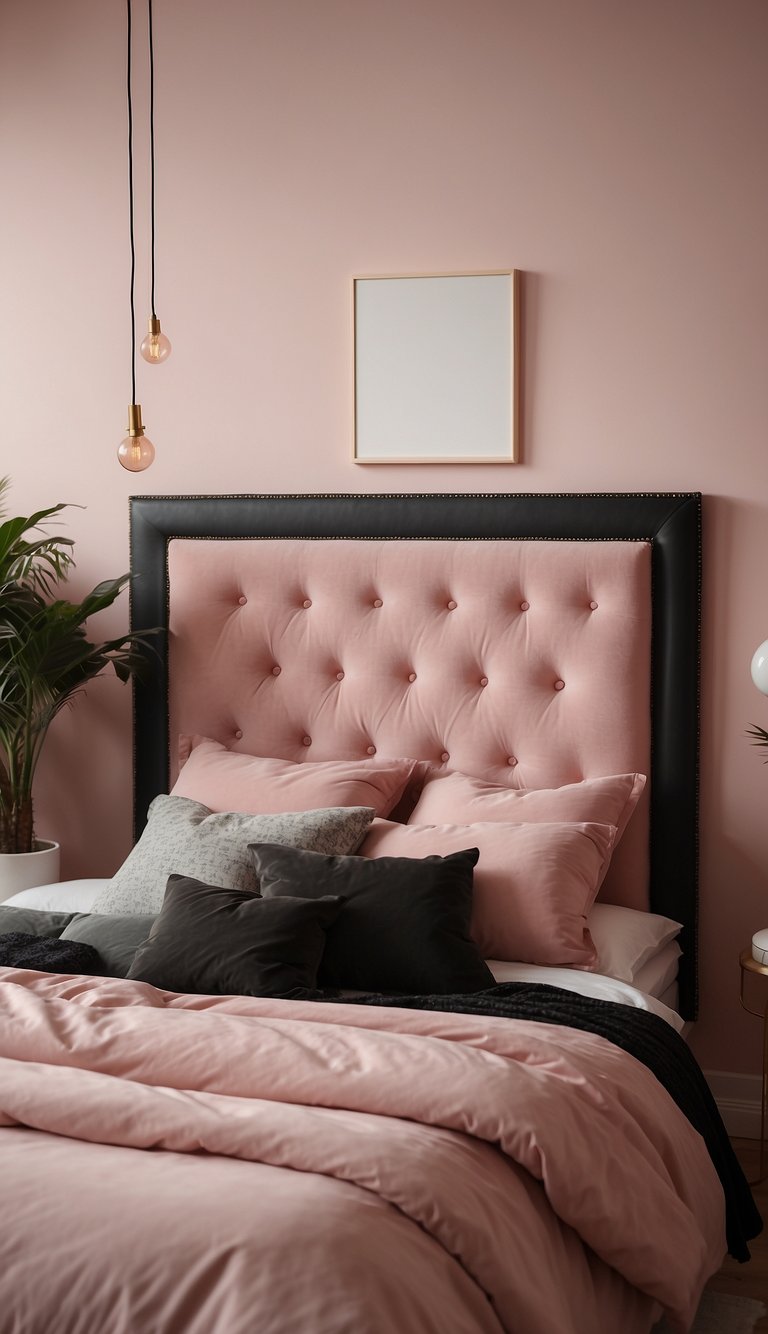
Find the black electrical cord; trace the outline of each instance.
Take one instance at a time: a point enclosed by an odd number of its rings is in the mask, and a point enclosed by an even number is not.
[[[131,81],[132,8],[132,0],[127,0],[127,90],[128,112],[128,158],[129,206],[131,262],[130,297],[131,323],[132,392],[131,403],[136,404],[135,304],[134,295],[135,273],[134,205],[133,178],[133,123]]]
[[[154,130],[154,61],[152,0],[148,0],[149,61],[150,67],[150,155],[151,181],[151,316],[156,319],[155,300],[155,153]]]

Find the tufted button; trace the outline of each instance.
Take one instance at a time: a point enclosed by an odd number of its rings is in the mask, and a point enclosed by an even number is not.
[[[302,744],[306,747],[310,746],[312,742],[311,741],[311,737],[305,735],[302,740]]]
[[[236,729],[234,734],[237,739],[242,739],[243,735],[243,733],[242,729]]]
[[[592,600],[589,602],[589,606],[591,610],[595,610],[598,608],[598,604],[596,600]]]
[[[412,683],[416,681],[417,677],[415,672],[411,672],[408,676],[408,680]]]
[[[565,684],[562,679],[559,679],[554,682],[554,688],[556,691],[560,691],[564,688]]]
[[[281,671],[281,667],[277,664],[272,667],[272,675],[276,677],[280,675]]]
[[[312,605],[311,599],[307,598],[302,602],[303,608],[307,609],[311,607]]]
[[[373,744],[367,747],[366,753],[370,756],[374,756],[376,752],[376,748]]]
[[[247,598],[245,595],[241,595],[238,599],[238,602],[241,606],[246,604],[247,602]]]
[[[530,606],[529,602],[527,600],[523,600],[520,604],[520,610],[525,612],[525,611],[529,610]]]
[[[457,609],[457,602],[451,598],[446,604],[447,610],[451,611]]]
[[[447,762],[450,758],[449,752],[443,752],[441,755],[441,760],[443,763]]]
[[[488,685],[488,679],[486,676],[482,676],[479,681],[480,687],[484,687]]]
[[[508,756],[507,762],[510,767],[515,767],[518,762],[517,758],[514,756]]]
[[[337,681],[343,681],[345,674],[343,670],[339,670],[336,674]]]
[[[375,598],[372,603],[373,607],[378,608],[382,607],[383,603],[382,598]]]

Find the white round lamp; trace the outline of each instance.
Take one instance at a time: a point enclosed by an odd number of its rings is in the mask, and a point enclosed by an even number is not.
[[[757,689],[762,693],[768,695],[768,639],[758,646],[753,655],[750,669],[753,682]],[[753,935],[751,948],[752,956],[758,963],[764,966],[768,966],[768,929],[763,929]]]
[[[758,646],[753,655],[751,662],[751,674],[753,682],[759,691],[768,695],[768,639]]]

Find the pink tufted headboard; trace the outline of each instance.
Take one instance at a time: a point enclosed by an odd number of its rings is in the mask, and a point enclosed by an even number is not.
[[[405,755],[519,787],[548,787],[609,773],[649,773],[649,784],[614,858],[601,898],[662,911],[685,922],[689,975],[681,974],[682,1007],[692,1011],[695,993],[696,807],[699,496],[677,496],[349,496],[137,498],[132,501],[133,624],[167,624],[170,634],[161,671],[136,691],[136,801],[138,829],[149,801],[176,777],[179,733],[207,735],[238,751],[299,761]]]
[[[390,541],[172,540],[169,544],[169,739],[173,782],[178,735],[199,732],[243,752],[306,761],[374,755],[413,757],[517,787],[552,787],[600,775],[650,769],[650,690],[651,548],[649,543]],[[648,908],[648,805],[643,803],[626,832],[600,895],[604,900]]]

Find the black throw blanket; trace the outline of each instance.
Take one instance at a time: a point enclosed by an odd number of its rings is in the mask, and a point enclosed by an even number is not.
[[[90,945],[72,940],[63,940],[21,932],[0,933],[0,966],[50,972],[99,975],[103,974],[103,965],[99,953]]]
[[[477,993],[447,996],[400,996],[368,995],[352,998],[322,997],[344,1003],[454,1012],[539,1022],[575,1028],[604,1037],[643,1063],[656,1077],[704,1140],[721,1182],[726,1200],[726,1230],[729,1253],[740,1262],[750,1258],[747,1242],[761,1232],[763,1224],[704,1075],[684,1040],[665,1020],[648,1011],[590,997],[545,984],[504,983]]]

